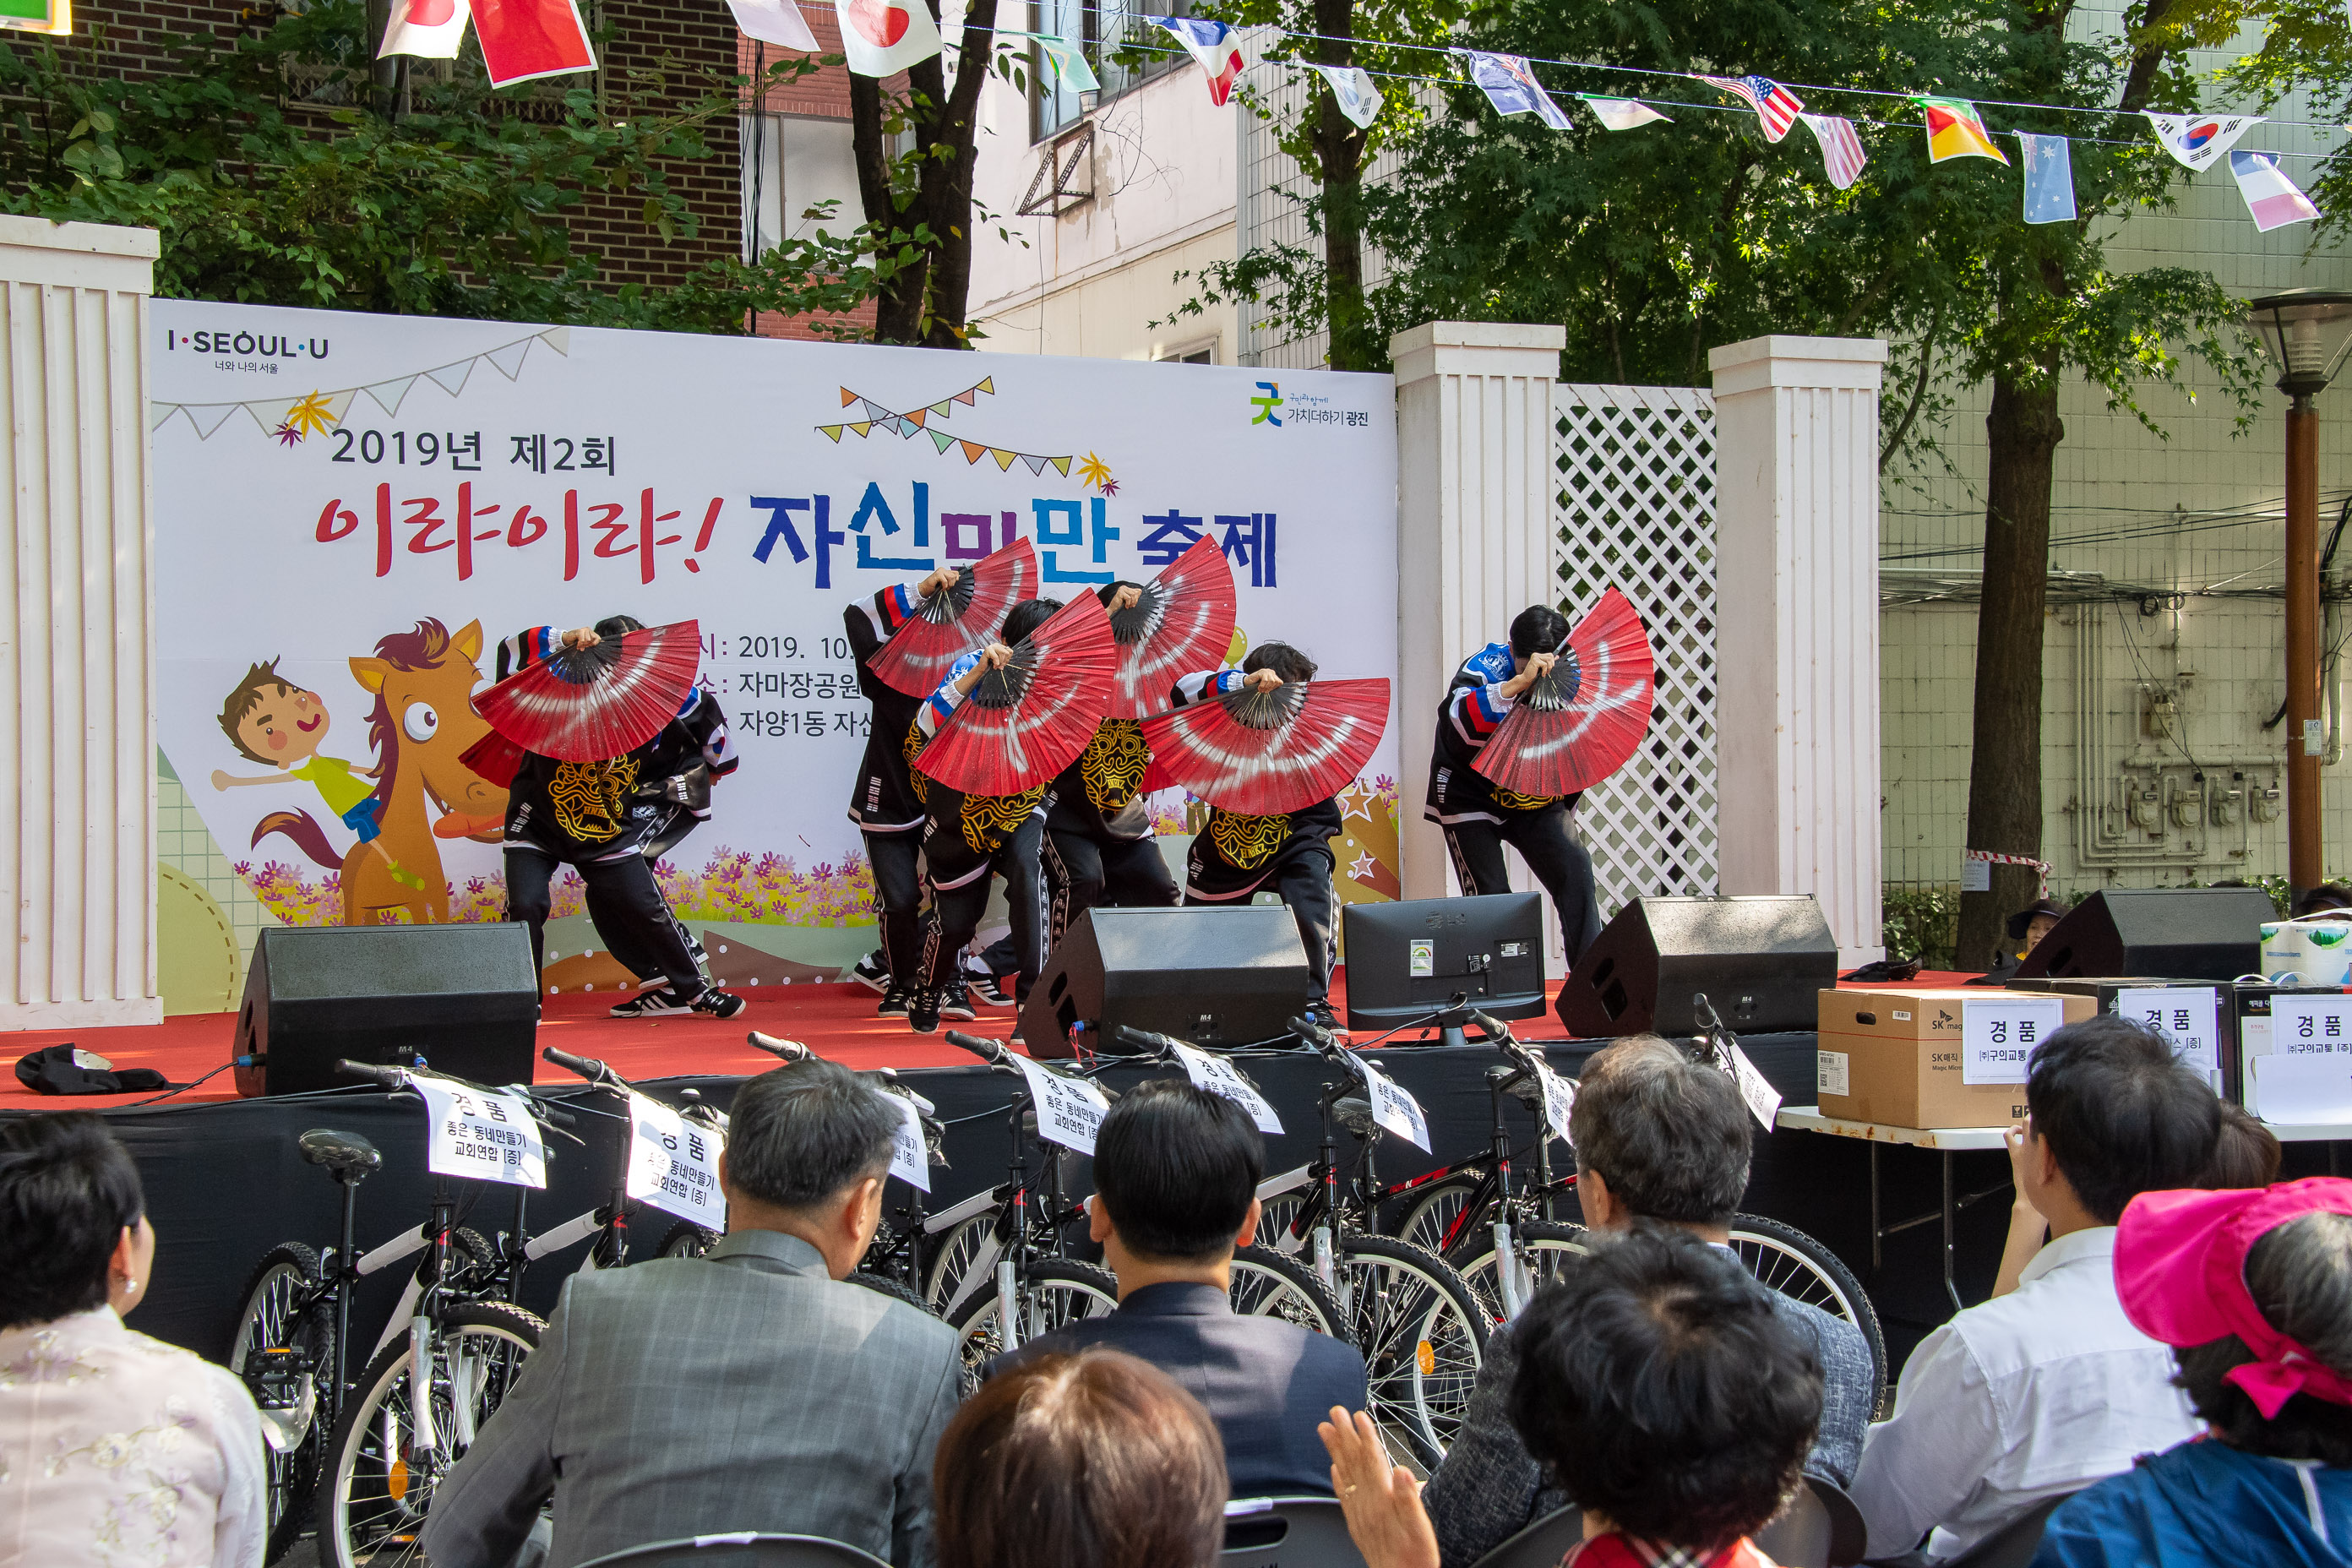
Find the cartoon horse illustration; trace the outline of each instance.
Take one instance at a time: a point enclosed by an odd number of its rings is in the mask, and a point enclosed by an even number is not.
[[[507,791],[484,781],[460,760],[465,752],[488,732],[488,725],[473,710],[469,695],[481,679],[476,662],[483,647],[480,623],[472,622],[452,636],[439,620],[427,618],[411,631],[392,634],[378,641],[373,657],[349,659],[353,677],[378,698],[370,715],[370,739],[378,761],[381,838],[394,862],[422,878],[422,890],[402,885],[363,844],[338,857],[317,822],[305,811],[278,811],[263,818],[252,836],[255,847],[270,832],[282,833],[319,865],[339,868],[345,925],[376,923],[385,910],[405,909],[412,922],[445,923],[449,918],[449,889],[436,839],[466,838],[495,843],[502,832]]]

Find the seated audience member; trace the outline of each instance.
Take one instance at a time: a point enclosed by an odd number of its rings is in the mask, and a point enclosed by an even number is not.
[[[1226,1487],[1217,1429],[1201,1405],[1163,1373],[1137,1358],[1098,1346],[1078,1353],[1039,1356],[991,1378],[955,1415],[939,1444],[934,1483],[940,1568],[1210,1568],[1222,1550]]]
[[[1775,1515],[1799,1485],[1822,1405],[1822,1374],[1810,1349],[1761,1286],[1732,1258],[1677,1228],[1645,1221],[1596,1247],[1588,1261],[1535,1296],[1517,1321],[1492,1336],[1511,1342],[1517,1372],[1507,1402],[1509,1417],[1526,1447],[1582,1514],[1584,1542],[1563,1559],[1563,1568],[1770,1568],[1746,1538]],[[1391,1466],[1369,1416],[1336,1409],[1320,1431],[1332,1456],[1332,1479],[1355,1542],[1370,1568],[1439,1568],[1439,1542],[1409,1469]]]
[[[1580,1168],[1577,1187],[1587,1225],[1596,1231],[1621,1230],[1637,1218],[1666,1222],[1720,1247],[1747,1184],[1752,1121],[1730,1078],[1654,1035],[1622,1040],[1593,1055],[1583,1071],[1570,1129]],[[1429,1480],[1425,1499],[1448,1568],[1464,1568],[1517,1530],[1562,1505],[1565,1498],[1546,1479],[1507,1413],[1517,1372],[1510,1336],[1491,1336],[1462,1429]],[[1876,1394],[1876,1371],[1866,1342],[1853,1326],[1775,1291],[1768,1304],[1811,1348],[1823,1375],[1823,1403],[1817,1442],[1804,1462],[1806,1471],[1843,1487],[1853,1476]]]
[[[0,1564],[27,1568],[81,1563],[131,1563],[161,1568],[260,1568],[267,1526],[263,1439],[254,1402],[236,1375],[194,1354],[127,1328],[121,1321],[152,1283],[156,1237],[144,1214],[142,1183],[131,1157],[93,1113],[37,1113],[0,1129]]]
[[[2339,883],[2326,883],[2308,889],[2293,901],[2290,918],[2297,919],[2318,918],[2352,919],[2352,889]]]
[[[2212,1163],[2221,1121],[2217,1100],[2197,1072],[2177,1061],[2167,1040],[2137,1022],[2109,1014],[2061,1027],[2034,1050],[2026,1088],[2029,1118],[2012,1146],[2012,1166],[2023,1201],[2047,1222],[2051,1239],[2022,1266],[2015,1290],[1960,1312],[1921,1342],[1901,1375],[1893,1416],[1870,1429],[1851,1492],[1868,1522],[1871,1556],[1908,1552],[1932,1529],[1927,1555],[1938,1560],[1957,1555],[2050,1498],[2127,1468],[2136,1454],[2168,1447],[2194,1433],[2194,1418],[2170,1379],[2168,1353],[2128,1321],[2116,1296],[2113,1265],[2116,1219],[2137,1194],[2193,1185]]]
[[[2132,1470],[2099,1482],[2062,1505],[2045,1527],[2035,1568],[2113,1568],[2158,1563],[2168,1568],[2237,1568],[2241,1564],[2339,1565],[2352,1562],[2352,1182],[2316,1177],[2268,1190],[2150,1193],[2135,1199],[2123,1214],[2114,1253],[2118,1293],[2134,1324],[2175,1349],[2179,1384],[2210,1428],[2206,1438],[2139,1458]]]
[[[1229,1297],[1232,1253],[1253,1237],[1260,1210],[1254,1191],[1263,1176],[1263,1140],[1248,1113],[1235,1102],[1178,1079],[1141,1083],[1117,1102],[1099,1128],[1093,1167],[1097,1194],[1089,1207],[1090,1233],[1118,1281],[1119,1309],[1042,1336],[997,1363],[997,1369],[1100,1344],[1139,1357],[1171,1375],[1204,1406],[1218,1426],[1234,1497],[1318,1494],[1328,1489],[1328,1461],[1314,1434],[1323,1414],[1337,1403],[1361,1407],[1367,1395],[1366,1363],[1350,1345],[1276,1319],[1233,1312]]]
[[[953,1331],[919,1310],[844,1281],[876,1231],[898,1114],[882,1093],[835,1062],[808,1060],[751,1078],[737,1093],[720,1169],[730,1231],[703,1258],[656,1260],[568,1279],[545,1333],[510,1393],[436,1494],[422,1543],[437,1568],[501,1568],[512,1560],[551,1493],[555,1506],[548,1568],[561,1568],[648,1542],[734,1531],[806,1533],[845,1542],[904,1567],[932,1563],[929,1482],[934,1447],[958,1401],[960,1358]]]
[[[2221,1118],[2214,1156],[2193,1184],[2202,1189],[2265,1188],[2276,1181],[2284,1152],[2277,1138],[2252,1113],[2234,1104],[2222,1101],[2218,1107]],[[2026,1128],[2022,1122],[2012,1127],[2007,1135],[2016,1194],[2004,1250],[1992,1295],[2003,1296],[2018,1288],[2023,1269],[2045,1242],[2048,1223],[2025,1195],[2028,1183],[2017,1168]]]
[[[2255,1115],[2239,1105],[2224,1101],[2219,1107],[2221,1121],[2214,1157],[2195,1184],[2202,1189],[2263,1188],[2277,1183],[2283,1156],[2281,1142]]]
[[[2030,953],[2068,911],[2065,906],[2045,897],[2011,915],[2004,925],[2008,944],[1999,954],[1990,973],[1997,975],[2013,973]]]

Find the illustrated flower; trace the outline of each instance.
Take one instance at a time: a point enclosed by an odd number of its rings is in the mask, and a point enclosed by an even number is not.
[[[282,423],[271,432],[279,441],[282,446],[292,446],[299,443],[304,437],[304,432],[289,423]]]
[[[1105,496],[1116,493],[1117,486],[1108,466],[1090,450],[1078,466],[1078,476],[1082,483],[1097,486]]]

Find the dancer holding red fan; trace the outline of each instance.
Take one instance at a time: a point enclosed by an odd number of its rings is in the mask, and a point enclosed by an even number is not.
[[[1014,1003],[1024,1002],[1043,962],[1045,914],[1040,866],[1046,793],[1054,777],[1081,755],[1103,718],[1117,648],[1103,605],[1089,594],[1070,604],[1034,598],[1013,606],[997,641],[960,658],[919,711],[907,741],[914,789],[928,811],[921,847],[936,923],[926,939],[925,985],[913,998],[908,1018],[913,1030],[930,1033],[941,1020],[974,1017],[960,962],[984,910],[992,877],[1003,877],[1017,969]]]
[[[646,855],[649,847],[678,838],[679,815],[697,820],[708,815],[707,787],[689,777],[723,778],[739,764],[719,704],[693,683],[698,666],[698,629],[694,623],[648,629],[629,616],[614,616],[572,631],[535,626],[499,644],[497,684],[478,700],[477,708],[520,755],[515,757],[503,842],[509,918],[530,927],[535,963],[543,963],[543,928],[551,909],[550,886],[558,866],[570,865],[585,883],[588,913],[614,959],[642,978],[659,974],[667,984],[614,1005],[611,1015],[627,1018],[691,1012],[728,1019],[743,1010],[742,999],[707,984],[682,927],[672,917]]]
[[[1085,910],[1099,905],[1124,907],[1173,906],[1181,894],[1156,841],[1142,790],[1150,758],[1139,721],[1171,708],[1170,682],[1181,672],[1220,659],[1230,645],[1235,618],[1235,595],[1231,573],[1216,543],[1204,536],[1148,584],[1119,581],[1095,590],[1108,613],[1119,660],[1111,686],[1110,711],[1079,758],[1058,776],[1050,794],[1044,861],[1049,900],[1049,950]]]
[[[1177,710],[1145,721],[1143,731],[1154,760],[1146,788],[1181,784],[1212,806],[1208,822],[1190,848],[1185,901],[1189,905],[1244,904],[1264,888],[1276,891],[1294,913],[1310,969],[1309,1013],[1326,1027],[1339,1028],[1327,992],[1335,955],[1332,877],[1337,864],[1327,842],[1343,827],[1336,792],[1354,781],[1383,733],[1390,698],[1387,679],[1315,681],[1318,666],[1295,647],[1270,641],[1252,650],[1241,667],[1185,676],[1171,693]]]
[[[1547,605],[1530,605],[1512,620],[1507,641],[1490,643],[1462,663],[1440,707],[1424,816],[1442,826],[1464,894],[1510,891],[1504,845],[1517,848],[1557,907],[1566,960],[1571,967],[1601,929],[1591,859],[1571,829],[1570,814],[1583,790],[1622,765],[1646,731],[1654,689],[1654,667],[1644,629],[1630,604],[1612,588],[1572,634],[1566,617]]]

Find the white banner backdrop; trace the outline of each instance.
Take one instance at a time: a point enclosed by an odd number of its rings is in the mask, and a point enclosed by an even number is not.
[[[1027,536],[1054,597],[1151,574],[1204,533],[1221,543],[1238,584],[1242,637],[1297,644],[1331,677],[1396,674],[1395,431],[1390,378],[558,328],[155,300],[152,320],[160,736],[165,755],[222,850],[275,913],[296,923],[502,917],[497,826],[504,798],[457,762],[482,727],[466,695],[494,674],[495,641],[530,625],[575,626],[623,612],[650,624],[696,617],[704,631],[704,679],[730,717],[744,765],[715,791],[714,816],[661,868],[675,907],[690,922],[738,928],[775,980],[826,975],[864,942],[871,885],[845,806],[870,709],[858,696],[841,624],[847,602]],[[330,761],[306,783],[239,752],[223,724],[224,705],[258,663],[313,695],[297,748]],[[1395,896],[1395,716],[1388,738],[1347,804],[1349,833],[1335,844],[1343,898]],[[342,823],[354,782],[375,789],[384,857],[374,857]],[[1184,802],[1168,799],[1161,830],[1186,831]],[[558,915],[577,911],[575,889],[559,889]]]

